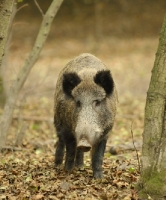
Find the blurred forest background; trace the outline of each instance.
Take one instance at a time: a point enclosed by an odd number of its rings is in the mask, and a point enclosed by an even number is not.
[[[161,0],[157,1],[153,0],[102,0],[66,0],[63,3],[56,17],[44,49],[36,66],[32,71],[30,81],[26,81],[31,84],[38,80],[39,87],[34,89],[39,93],[40,87],[40,82],[47,81],[50,83],[43,84],[47,92],[54,89],[56,81],[57,75],[62,67],[72,58],[84,52],[88,52],[94,54],[100,58],[105,62],[115,75],[115,78],[120,95],[130,93],[137,98],[145,98],[145,94],[149,83],[151,69],[153,65],[154,58],[157,47],[159,35],[166,8],[166,0]],[[42,18],[42,16],[35,4],[33,0],[25,0],[18,4],[18,8],[27,5],[17,12],[13,26],[13,38],[11,44],[11,48],[10,55],[11,61],[9,66],[11,74],[15,74],[18,68],[31,48],[36,37]],[[44,13],[50,4],[52,0],[37,0]],[[37,72],[39,66],[40,73]],[[8,78],[13,75],[7,75]]]
[[[50,39],[67,39],[72,38],[79,39],[83,39],[83,42],[90,38],[94,39],[101,39],[113,37],[127,38],[136,37],[150,37],[157,36],[159,32],[165,11],[166,3],[164,0],[154,1],[156,0],[145,0],[147,1],[139,0],[78,0],[66,0],[61,7],[56,17],[55,21],[54,26],[50,34]],[[41,15],[33,0],[23,0],[22,3],[18,3],[18,8],[27,3],[29,5],[17,13],[16,21],[23,20],[31,25],[31,28],[35,23],[34,30],[34,35],[37,31],[40,23],[36,23],[41,19]],[[52,0],[37,0],[44,13],[46,11]],[[27,30],[25,37],[31,36]],[[31,31],[30,27],[26,29]],[[19,28],[21,32],[21,27],[19,27]]]

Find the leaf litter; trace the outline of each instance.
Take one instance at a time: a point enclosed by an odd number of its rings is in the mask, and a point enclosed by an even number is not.
[[[35,130],[31,124],[37,123],[33,121],[30,123],[23,142],[21,151],[16,151],[6,150],[1,154],[0,167],[0,199],[31,199],[35,200],[50,199],[54,200],[59,199],[101,199],[105,200],[110,199],[121,199],[130,200],[128,199],[136,200],[138,199],[137,192],[134,185],[138,182],[139,176],[138,163],[135,151],[131,150],[127,148],[120,152],[117,152],[114,156],[108,151],[105,152],[103,166],[104,178],[100,180],[93,179],[91,165],[90,157],[89,153],[85,153],[84,167],[80,169],[76,168],[70,173],[63,171],[63,164],[55,168],[54,165],[54,155],[56,139],[55,134],[50,127],[49,122],[37,122],[38,125]],[[114,132],[118,131],[116,125],[110,140],[113,140],[113,144],[119,144],[119,139],[123,138],[123,133],[119,137],[114,138]],[[14,134],[18,126],[20,120],[14,120],[11,128]],[[123,145],[127,144],[128,137],[124,136],[124,141]],[[27,105],[26,108],[22,110],[22,113],[26,115]],[[9,143],[12,143],[12,134],[9,138]],[[43,129],[50,130],[43,134]],[[108,150],[110,147],[110,141],[108,143]],[[119,130],[122,127],[118,127]],[[34,107],[36,108],[35,102]],[[117,124],[119,120],[117,119]]]

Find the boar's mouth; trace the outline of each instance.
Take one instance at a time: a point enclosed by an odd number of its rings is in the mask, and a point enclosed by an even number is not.
[[[90,151],[91,147],[80,146],[76,148],[80,150],[82,150],[80,151],[86,152]]]
[[[91,145],[89,143],[86,139],[82,139],[78,142],[77,147],[77,149],[82,150],[80,151],[86,152],[90,151],[91,147]]]

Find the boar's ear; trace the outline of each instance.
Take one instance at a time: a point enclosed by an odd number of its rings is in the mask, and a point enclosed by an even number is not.
[[[71,96],[71,93],[74,88],[81,82],[81,80],[77,74],[75,73],[65,73],[63,76],[63,81],[62,85],[64,93],[69,96]]]
[[[104,88],[105,91],[107,95],[110,95],[113,91],[114,86],[114,82],[111,74],[109,70],[104,70],[97,72],[96,76],[94,78],[94,82]]]

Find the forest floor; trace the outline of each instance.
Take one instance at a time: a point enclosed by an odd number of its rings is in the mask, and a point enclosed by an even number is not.
[[[108,38],[99,43],[90,40],[82,41],[72,39],[63,41],[48,41],[44,48],[38,61],[35,65],[20,95],[18,100],[8,138],[8,144],[11,148],[4,151],[0,156],[0,199],[32,199],[36,200],[43,199],[82,199],[89,200],[93,199],[114,200],[138,200],[136,185],[138,183],[140,171],[138,157],[140,158],[141,153],[144,111],[146,96],[158,42],[158,38],[138,38],[128,39]],[[92,173],[89,154],[86,152],[84,167],[81,169],[76,169],[70,174],[64,172],[63,165],[54,169],[54,154],[55,150],[56,136],[53,125],[53,97],[57,78],[59,73],[62,68],[69,60],[83,52],[89,52],[94,54],[100,58],[111,70],[117,87],[119,98],[118,108],[115,125],[108,141],[103,163],[104,179],[95,181],[92,177]],[[12,45],[9,57],[10,65],[6,71],[7,82],[11,84],[21,66],[30,48],[27,42],[20,44],[25,48],[20,48],[17,42]],[[24,135],[22,145],[14,148],[17,135],[21,131]]]

